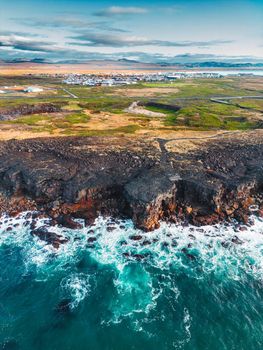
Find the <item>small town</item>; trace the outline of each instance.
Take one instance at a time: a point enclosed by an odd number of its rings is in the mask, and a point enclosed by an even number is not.
[[[96,74],[70,74],[64,77],[63,83],[70,85],[97,86],[114,86],[129,85],[136,84],[140,82],[171,82],[178,79],[210,78],[212,79],[221,78],[224,76],[221,73],[213,72],[158,72],[160,73],[128,74],[114,73],[105,75],[105,74],[100,75]]]

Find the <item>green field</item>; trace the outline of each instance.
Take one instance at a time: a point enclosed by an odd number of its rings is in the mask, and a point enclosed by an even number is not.
[[[90,135],[135,134],[139,130],[145,129],[150,132],[167,130],[174,131],[182,129],[199,130],[242,130],[262,128],[259,110],[263,110],[263,100],[249,100],[232,99],[229,105],[212,102],[209,98],[216,96],[222,98],[226,96],[249,96],[258,94],[257,88],[253,89],[253,80],[250,79],[247,88],[245,78],[239,78],[180,80],[170,83],[143,83],[119,87],[99,87],[67,86],[57,79],[30,77],[0,77],[0,87],[6,85],[40,85],[46,88],[56,89],[56,95],[49,96],[47,89],[41,96],[33,97],[26,95],[18,98],[8,97],[0,98],[0,113],[11,113],[15,109],[22,109],[26,105],[37,105],[43,103],[52,103],[60,108],[60,113],[39,113],[28,115],[19,115],[11,120],[1,120],[0,125],[13,127],[18,126],[35,133],[47,132],[51,134],[72,135]],[[162,113],[166,116],[153,119],[145,115],[134,115],[123,111],[134,101],[140,101],[143,105],[153,101],[162,104],[156,107],[144,107],[148,110]],[[174,111],[161,105],[178,106],[180,110]],[[79,98],[74,99],[65,92],[64,87]]]

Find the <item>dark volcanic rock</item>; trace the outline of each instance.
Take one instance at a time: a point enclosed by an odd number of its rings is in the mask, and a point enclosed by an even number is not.
[[[62,236],[50,231],[45,227],[41,227],[30,232],[33,236],[37,236],[40,240],[46,241],[47,243],[52,245],[54,248],[58,249],[60,245],[68,242],[68,239]]]
[[[59,224],[67,228],[72,229],[81,229],[82,227],[82,225],[77,222],[74,221],[70,215],[60,215],[56,220],[58,224]]]
[[[88,243],[93,243],[98,239],[95,237],[92,237],[88,238]]]
[[[43,113],[53,113],[60,112],[61,110],[61,106],[57,104],[51,103],[40,103],[38,104],[27,104],[21,105],[16,107],[0,108],[0,120],[12,120],[18,118],[19,116],[36,114]]]
[[[158,227],[161,220],[175,222],[179,220],[197,225],[213,224],[229,218],[247,223],[251,205],[257,205],[262,209],[263,181],[263,140],[260,136],[256,137],[236,138],[221,140],[214,139],[195,151],[182,154],[166,151],[166,140],[147,141],[130,138],[93,138],[79,137],[39,139],[20,141],[12,140],[0,143],[0,212],[17,213],[23,210],[40,210],[51,216],[57,222],[74,230],[80,226],[71,217],[84,218],[86,225],[91,225],[99,214],[132,219],[137,227],[147,230],[152,230]],[[60,238],[40,232],[39,236],[57,246]],[[114,225],[109,225],[108,230],[114,229]],[[158,141],[160,148],[156,147]]]
[[[244,243],[242,240],[241,240],[236,236],[234,236],[231,241],[232,241],[232,243],[240,245]]]
[[[129,237],[131,238],[129,239],[136,241],[138,241],[142,239],[142,236],[140,235],[134,235]]]

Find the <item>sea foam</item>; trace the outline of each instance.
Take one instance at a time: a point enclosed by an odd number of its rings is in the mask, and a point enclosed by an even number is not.
[[[82,221],[83,227],[77,230],[72,230],[57,226],[49,227],[50,221],[44,218],[37,220],[36,227],[46,226],[51,231],[64,237],[68,238],[68,242],[60,245],[58,249],[30,233],[30,224],[33,220],[31,213],[24,213],[15,218],[3,216],[1,220],[0,247],[7,246],[19,248],[23,258],[25,271],[36,269],[36,280],[46,280],[57,271],[68,269],[68,275],[61,280],[60,287],[63,295],[70,297],[71,301],[71,308],[77,308],[82,301],[87,299],[92,291],[93,281],[96,277],[86,273],[79,272],[75,269],[83,254],[99,266],[108,266],[113,272],[112,282],[115,290],[115,294],[109,306],[110,316],[101,320],[102,324],[118,323],[127,318],[131,318],[135,330],[143,330],[156,306],[160,297],[166,297],[173,300],[170,306],[176,311],[175,301],[181,296],[174,275],[181,276],[186,276],[192,279],[200,280],[211,276],[219,281],[228,280],[238,281],[244,274],[253,276],[254,279],[262,281],[263,265],[263,220],[254,216],[250,217],[250,224],[246,226],[240,226],[236,223],[201,227],[161,224],[160,228],[152,232],[145,233],[136,229],[130,220],[116,221],[110,218],[99,217],[92,227],[85,227]],[[185,308],[182,317],[182,323],[185,330],[184,341],[190,337],[191,316]]]
[[[57,226],[48,227],[49,230],[69,239],[67,243],[61,244],[57,250],[51,245],[35,236],[30,234],[30,223],[32,219],[28,213],[24,213],[14,218],[5,216],[1,217],[0,236],[0,245],[15,245],[21,248],[25,259],[25,263],[34,264],[40,267],[51,261],[55,262],[58,268],[61,261],[67,259],[74,259],[79,251],[87,251],[91,258],[100,264],[114,266],[119,273],[123,273],[125,266],[130,262],[144,263],[163,270],[174,268],[187,270],[194,276],[198,277],[198,271],[217,274],[222,273],[230,278],[238,279],[240,270],[261,278],[263,270],[263,220],[254,216],[250,217],[250,224],[246,226],[240,226],[235,223],[198,227],[162,223],[160,228],[152,232],[142,232],[134,228],[130,220],[116,222],[110,218],[99,217],[92,227],[85,227],[82,220],[78,221],[83,224],[83,229],[73,230]],[[36,228],[49,225],[49,219],[38,219]]]

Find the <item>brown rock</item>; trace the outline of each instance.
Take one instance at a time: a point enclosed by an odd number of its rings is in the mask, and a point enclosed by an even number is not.
[[[37,236],[40,240],[46,241],[47,243],[52,245],[54,248],[58,249],[60,245],[68,242],[70,240],[67,238],[50,231],[45,227],[41,227],[30,232],[33,236]]]
[[[59,224],[67,228],[72,229],[81,229],[82,227],[82,225],[74,221],[72,217],[69,215],[62,215],[57,218],[58,225]]]
[[[138,241],[142,239],[142,236],[140,235],[134,235],[129,237],[131,240]]]

